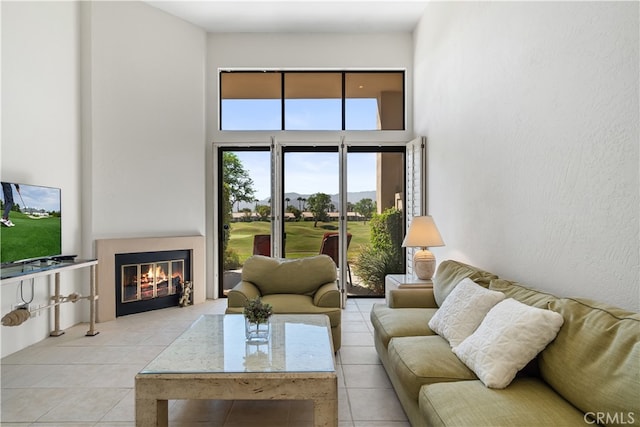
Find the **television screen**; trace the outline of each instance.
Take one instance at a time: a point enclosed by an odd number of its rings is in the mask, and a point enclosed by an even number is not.
[[[0,222],[0,260],[2,264],[33,259],[44,258],[61,254],[61,190],[57,188],[6,182],[2,182],[2,190],[0,204],[2,215]]]

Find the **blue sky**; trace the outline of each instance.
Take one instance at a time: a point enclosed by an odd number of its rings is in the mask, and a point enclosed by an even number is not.
[[[281,101],[277,99],[224,99],[222,103],[222,113],[221,126],[222,130],[281,130]],[[342,118],[341,99],[286,99],[285,104],[285,130],[342,130]],[[378,130],[378,112],[376,99],[362,98],[351,98],[345,100],[345,130]]]
[[[339,193],[338,167],[338,153],[294,153],[290,152],[285,154],[285,193],[313,194],[319,192],[334,194]],[[227,130],[279,130],[281,126],[281,103],[279,99],[245,100],[225,99],[222,103],[222,129]],[[340,130],[342,126],[341,99],[286,99],[285,104],[285,130]],[[349,192],[376,191],[376,153],[353,153],[348,155],[347,178]],[[377,99],[352,98],[346,99],[345,110],[346,130],[376,130],[378,126]],[[257,199],[262,200],[270,197],[270,165],[269,152],[240,152],[235,152],[254,181]]]
[[[328,194],[338,194],[338,153],[296,153],[290,152],[285,154],[285,193],[311,194],[321,192]],[[348,164],[347,179],[349,192],[370,191],[376,191],[376,153],[350,153],[347,160]],[[270,153],[266,151],[258,152],[236,151],[235,153],[249,172],[253,180],[257,199],[262,200],[270,197]]]

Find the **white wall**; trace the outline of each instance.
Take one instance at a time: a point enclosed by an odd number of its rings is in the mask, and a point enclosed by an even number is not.
[[[271,136],[276,136],[278,140],[296,143],[303,141],[339,142],[344,132],[224,132],[218,130],[218,68],[323,69],[406,69],[407,75],[406,97],[409,108],[412,104],[412,76],[413,62],[412,39],[409,33],[377,33],[362,34],[308,33],[302,34],[280,33],[209,33],[207,44],[207,104],[206,111],[208,150],[207,177],[217,177],[214,161],[213,143],[256,143],[269,144]],[[207,218],[207,247],[211,252],[215,248],[217,232],[215,181],[210,178],[207,182],[207,211],[211,213]],[[212,255],[207,266],[209,290],[208,297],[217,296],[217,266]],[[412,124],[410,116],[407,131],[393,132],[393,136],[385,135],[385,142],[396,141],[401,145],[413,138]],[[346,132],[350,141],[358,140],[371,143],[382,137],[380,132]]]
[[[638,111],[639,17],[638,2],[434,2],[429,5],[415,34],[415,131],[429,138],[429,206],[447,246],[433,250],[439,260],[453,258],[472,263],[510,279],[560,295],[593,298],[636,311],[640,309],[639,187]]]
[[[98,238],[205,234],[205,171],[204,76],[206,34],[201,29],[140,2],[2,2],[2,180],[62,187],[63,252],[95,257],[93,242]],[[51,315],[43,314],[17,327],[0,327],[3,357],[47,337],[53,326]],[[88,320],[88,304],[62,305],[61,328]],[[87,272],[62,274],[62,294],[77,292],[87,295]],[[18,285],[5,285],[1,289],[0,316],[21,300]],[[34,304],[46,304],[53,287],[46,279],[38,279]],[[30,297],[30,286],[25,286],[24,295]]]
[[[399,69],[406,68],[408,77],[406,93],[408,105],[412,105],[412,77],[413,59],[411,33],[378,33],[360,34],[308,33],[302,34],[280,33],[209,33],[207,45],[207,137],[209,141],[225,141],[233,138],[239,132],[222,132],[218,130],[218,68],[323,69]],[[258,136],[274,134],[257,132]],[[408,129],[412,127],[410,117]],[[296,132],[286,132],[292,136]]]
[[[69,254],[81,253],[80,224],[80,195],[81,179],[80,149],[79,94],[78,5],[70,2],[2,2],[0,6],[2,11],[2,105],[1,178],[4,180],[62,188],[62,251]],[[45,338],[53,328],[51,317],[44,311],[38,316],[17,327],[0,326],[2,357]],[[22,302],[18,284],[2,285],[0,304],[0,316],[4,316],[16,304]],[[80,304],[66,305],[61,316],[61,326],[65,328],[87,318]],[[61,291],[66,295],[80,288],[88,276],[74,272],[61,274]],[[34,282],[35,295],[31,306],[46,305],[53,286],[48,279],[42,278]],[[31,296],[30,282],[24,282],[23,297],[28,301]]]
[[[84,48],[84,126],[85,143],[90,153],[87,157],[86,181],[91,184],[84,194],[85,202],[91,209],[85,215],[91,223],[87,234],[88,242],[101,238],[178,236],[183,235],[203,235],[205,231],[205,171],[204,76],[206,35],[202,29],[141,2],[83,2],[83,37],[86,41]]]

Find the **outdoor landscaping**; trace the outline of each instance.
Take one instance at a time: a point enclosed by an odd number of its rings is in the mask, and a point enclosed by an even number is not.
[[[359,286],[367,288],[376,293],[381,293],[384,289],[384,278],[386,274],[399,273],[403,271],[402,256],[400,249],[402,235],[402,212],[395,209],[390,209],[381,214],[377,214],[369,221],[358,221],[348,222],[348,232],[353,235],[346,255],[355,275],[359,277]],[[323,235],[327,231],[338,231],[337,222],[318,222],[314,228],[314,221],[295,221],[285,223],[285,254],[287,258],[296,258],[313,256],[319,254]],[[226,260],[228,269],[235,269],[241,267],[245,260],[253,254],[253,240],[255,235],[270,234],[270,223],[266,221],[249,221],[231,223]]]
[[[316,228],[313,221],[297,221],[285,224],[286,242],[285,241],[286,257],[291,258],[307,257],[319,254],[323,234],[328,231],[338,231],[337,223],[327,223],[319,222]],[[230,224],[230,231],[229,248],[237,254],[240,265],[253,253],[253,236],[259,234],[270,234],[271,222],[261,221],[239,222]],[[360,252],[362,246],[370,244],[370,222],[354,222],[348,224],[348,231],[353,235],[347,256],[350,261],[355,259]]]

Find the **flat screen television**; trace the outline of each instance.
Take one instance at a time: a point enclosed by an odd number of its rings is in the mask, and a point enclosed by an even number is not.
[[[61,226],[61,189],[57,188],[9,182],[2,182],[2,189],[0,203],[2,218],[0,226],[0,261],[2,265],[57,256],[61,254],[62,239]]]

